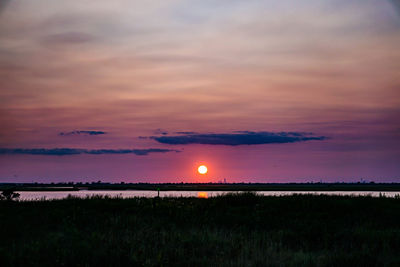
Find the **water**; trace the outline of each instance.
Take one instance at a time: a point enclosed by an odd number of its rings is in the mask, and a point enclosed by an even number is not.
[[[44,199],[48,200],[55,199],[61,199],[71,196],[84,198],[88,196],[93,196],[98,195],[114,197],[130,198],[135,197],[148,197],[152,198],[157,196],[157,191],[133,190],[110,191],[102,190],[82,190],[78,191],[19,191],[20,196],[20,200],[39,200]],[[366,191],[256,191],[257,194],[268,196],[280,196],[297,194],[330,195],[337,195],[346,196],[350,195],[357,196],[369,196],[378,197],[381,195],[388,197],[400,196],[400,192],[388,192]],[[199,197],[204,198],[216,196],[223,194],[239,192],[241,191],[206,191],[202,192],[196,191],[160,191],[160,197]]]

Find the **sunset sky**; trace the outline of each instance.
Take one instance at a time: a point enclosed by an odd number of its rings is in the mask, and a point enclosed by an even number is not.
[[[215,182],[226,178],[228,182],[265,182],[358,181],[362,178],[371,181],[400,182],[400,1],[366,0],[246,0],[183,0],[143,1],[129,0],[65,1],[43,0],[0,0],[0,182],[59,182],[63,181],[152,182]],[[205,164],[210,172],[202,176],[196,173],[199,164]]]

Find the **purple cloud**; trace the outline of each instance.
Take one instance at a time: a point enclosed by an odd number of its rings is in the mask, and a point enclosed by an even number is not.
[[[64,136],[77,135],[100,135],[107,134],[107,132],[101,131],[88,131],[82,130],[84,131],[79,131],[63,132],[59,133],[60,136]]]
[[[240,131],[233,133],[226,133],[186,134],[175,136],[151,136],[150,138],[155,140],[160,143],[166,144],[177,145],[195,144],[218,145],[236,146],[243,145],[257,145],[261,144],[284,143],[290,143],[307,141],[312,140],[324,140],[328,138],[324,136],[315,136],[311,133],[297,132],[262,132]]]
[[[141,156],[146,155],[150,153],[159,153],[176,152],[180,152],[179,150],[163,149],[156,148],[142,149],[98,149],[90,150],[86,149],[66,148],[54,148],[50,149],[42,148],[0,148],[0,154],[18,154],[39,155],[62,156],[70,155],[89,154],[93,154],[97,155],[102,154],[133,154]]]

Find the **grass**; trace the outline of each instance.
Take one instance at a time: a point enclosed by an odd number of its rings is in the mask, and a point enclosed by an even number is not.
[[[0,201],[0,261],[2,266],[223,266],[400,266],[400,198],[301,195],[270,197],[258,196],[252,193],[234,194],[235,193],[207,199],[187,198],[136,198],[128,199],[97,197],[84,199],[70,198],[62,200],[22,202]]]

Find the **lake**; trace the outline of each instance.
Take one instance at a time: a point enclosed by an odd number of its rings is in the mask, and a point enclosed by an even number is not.
[[[84,198],[88,196],[93,196],[98,195],[114,197],[130,198],[135,197],[157,197],[157,191],[133,190],[117,190],[113,191],[107,190],[81,190],[79,191],[17,191],[20,195],[20,200],[39,200],[44,199],[48,200],[57,199],[62,199],[71,196]],[[388,192],[366,191],[256,191],[257,194],[268,196],[277,196],[299,194],[311,194],[318,195],[322,194],[327,195],[337,195],[346,196],[350,195],[359,196],[368,196],[379,197],[381,194],[387,197],[391,197],[400,196],[400,192]],[[228,193],[236,193],[241,191],[167,191],[160,191],[160,197],[198,197],[203,198],[212,197]]]

